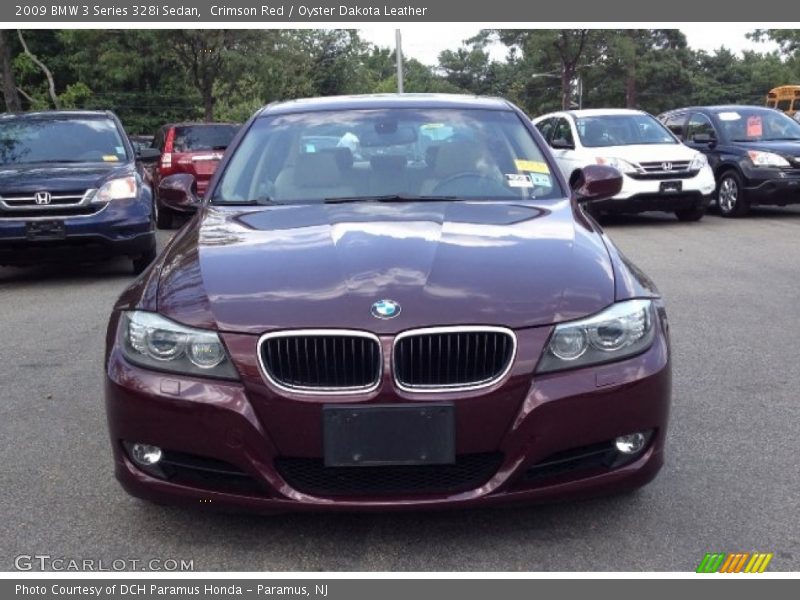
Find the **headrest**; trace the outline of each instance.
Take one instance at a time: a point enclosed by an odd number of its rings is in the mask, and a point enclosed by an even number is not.
[[[329,153],[334,155],[334,158],[341,172],[346,171],[352,167],[354,161],[353,154],[350,148],[346,147],[334,147],[332,148],[324,148],[316,151],[320,153]]]
[[[341,180],[341,171],[336,158],[337,154],[333,152],[316,152],[312,153],[302,153],[298,155],[294,170],[293,178],[295,186],[306,188],[330,186],[339,184]]]
[[[465,141],[458,141],[441,145],[436,157],[435,172],[439,177],[445,177],[466,172],[474,172],[483,170],[480,165],[485,157],[484,153],[479,145],[473,142]]]

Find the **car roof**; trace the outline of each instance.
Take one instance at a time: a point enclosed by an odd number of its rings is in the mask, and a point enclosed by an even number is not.
[[[269,104],[259,111],[258,116],[324,111],[388,108],[433,108],[456,109],[512,110],[511,104],[502,98],[481,96],[454,94],[439,94],[405,93],[403,94],[382,94],[335,96],[301,99]]]
[[[9,112],[0,114],[0,118],[29,119],[72,118],[114,118],[114,114],[110,111],[94,110],[44,110],[42,111],[20,112]]]
[[[183,127],[206,126],[240,126],[240,123],[226,122],[207,122],[187,121],[185,122],[181,122],[169,123],[161,126],[162,128]]]
[[[633,109],[598,108],[600,109],[591,109],[569,110],[564,112],[571,115],[576,118],[584,117],[601,116],[633,115],[642,115],[649,114],[644,111]]]

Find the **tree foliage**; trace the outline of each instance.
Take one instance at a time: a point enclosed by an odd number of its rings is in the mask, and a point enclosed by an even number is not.
[[[311,96],[396,91],[395,52],[363,41],[356,30],[333,29],[265,30],[76,30],[25,30],[21,38],[15,30],[4,30],[0,36],[1,109],[46,109],[55,106],[114,110],[132,133],[150,133],[167,121],[208,119],[243,121],[258,107],[272,101]],[[736,103],[763,103],[766,92],[777,85],[800,82],[800,32],[796,30],[754,30],[749,37],[776,42],[779,51],[734,53],[722,48],[710,53],[691,49],[679,29],[564,29],[560,30],[484,30],[460,46],[441,52],[437,64],[429,67],[410,57],[403,60],[406,92],[450,92],[505,96],[533,115],[582,102],[583,107],[638,107],[654,113],[689,104]],[[489,44],[505,47],[505,60],[493,60]]]

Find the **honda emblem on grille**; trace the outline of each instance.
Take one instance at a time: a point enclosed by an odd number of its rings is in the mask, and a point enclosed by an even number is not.
[[[666,171],[671,171],[673,166],[671,162],[663,162],[662,165],[663,170]]]
[[[390,319],[399,315],[401,311],[401,306],[395,301],[387,299],[383,299],[374,303],[371,308],[371,314],[375,317],[381,319]]]
[[[46,205],[50,204],[51,200],[51,193],[44,191],[42,192],[36,192],[35,197],[35,201],[37,205]]]

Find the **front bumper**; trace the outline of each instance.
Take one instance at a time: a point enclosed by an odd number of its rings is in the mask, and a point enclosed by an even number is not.
[[[673,176],[666,178],[635,178],[623,173],[623,185],[619,194],[611,199],[592,203],[592,206],[607,212],[632,213],[650,211],[661,211],[672,212],[677,210],[707,207],[711,200],[716,185],[713,173],[707,165],[694,175],[685,177]],[[661,192],[661,182],[680,182],[680,192]]]
[[[91,214],[63,215],[56,213],[49,214],[44,211],[28,217],[5,218],[0,212],[0,264],[26,265],[47,261],[60,261],[93,260],[117,256],[137,257],[155,248],[156,242],[151,213],[151,202],[140,199],[113,201]],[[26,224],[33,221],[64,221],[64,236],[57,239],[32,239],[27,235]]]
[[[796,173],[777,172],[773,170],[766,173],[762,170],[754,170],[749,174],[752,178],[746,178],[744,192],[749,204],[784,205],[800,203],[800,176]]]
[[[254,363],[246,358],[255,345],[255,336],[225,334],[225,342],[241,374],[242,382],[221,382],[153,372],[131,365],[112,347],[107,364],[106,403],[116,476],[128,493],[154,501],[210,508],[241,509],[266,513],[307,510],[386,510],[483,506],[513,502],[551,501],[628,490],[644,485],[656,475],[662,465],[671,389],[671,372],[666,334],[659,330],[653,345],[643,354],[618,363],[532,377],[531,373],[550,334],[549,327],[519,332],[520,351],[510,374],[493,388],[458,394],[412,394],[393,389],[387,382],[369,398],[291,398],[267,388]],[[288,456],[311,461],[321,456],[321,408],[327,402],[428,402],[446,399],[455,402],[457,455],[491,454],[499,459],[486,476],[467,489],[441,492],[375,494],[365,493],[335,494],[315,493],[291,483],[279,464]],[[632,461],[617,467],[603,461],[562,463],[560,469],[541,469],[555,458],[580,455],[581,449],[598,447],[620,435],[639,431],[654,431],[648,447]],[[168,476],[146,472],[133,463],[122,442],[136,442],[157,445],[184,466]],[[200,464],[206,471],[196,478],[183,467]]]

